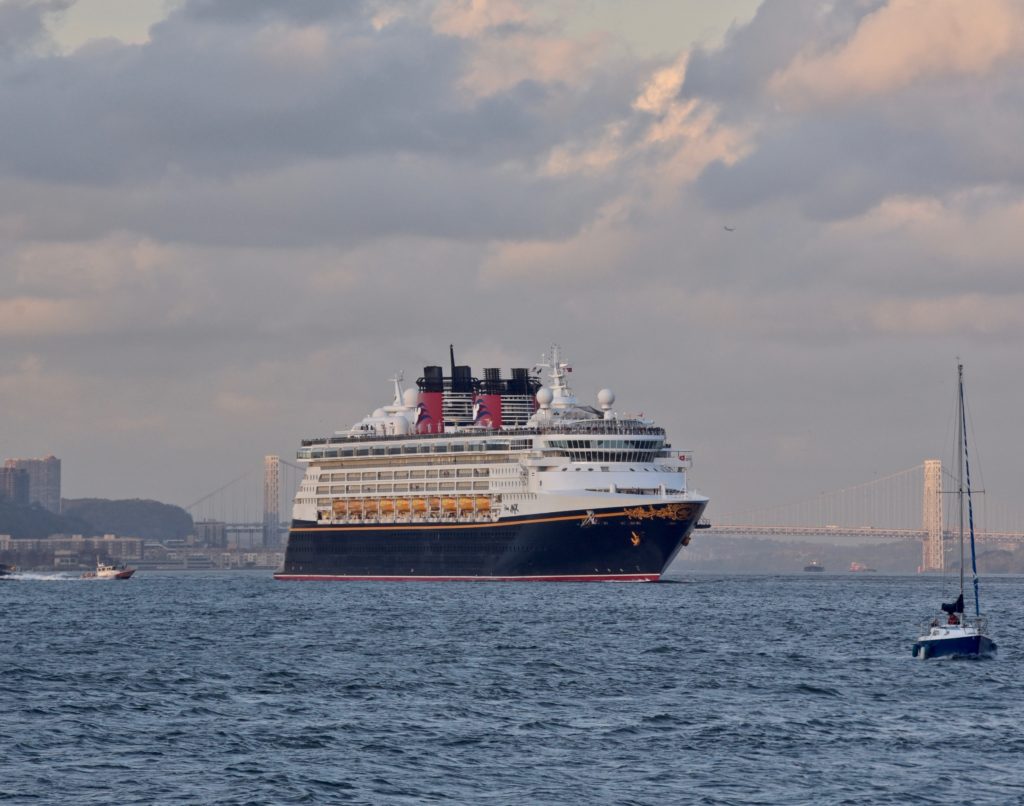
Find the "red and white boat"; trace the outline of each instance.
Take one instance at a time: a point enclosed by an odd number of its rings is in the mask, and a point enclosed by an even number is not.
[[[87,571],[82,575],[81,579],[117,579],[119,580],[128,579],[135,573],[135,569],[124,566],[117,566],[110,564],[105,564],[97,561],[96,571]]]

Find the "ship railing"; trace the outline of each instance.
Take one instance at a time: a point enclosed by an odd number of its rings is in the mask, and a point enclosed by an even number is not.
[[[375,434],[365,433],[342,436],[307,438],[301,440],[301,447],[310,447],[320,445],[330,445],[353,444],[363,442],[382,442],[436,439],[440,437],[488,438],[493,439],[523,437],[554,434],[643,435],[665,436],[665,429],[659,426],[647,425],[635,420],[584,420],[527,428],[462,431],[447,431],[440,433],[418,434]]]
[[[328,518],[327,522],[333,524],[356,525],[363,524],[405,526],[412,525],[436,524],[479,523],[494,523],[500,519],[500,512],[493,510],[489,512],[475,512],[465,511],[460,514],[447,512],[428,515],[419,515],[415,517],[395,518],[370,517],[366,518],[356,517],[342,517]]]

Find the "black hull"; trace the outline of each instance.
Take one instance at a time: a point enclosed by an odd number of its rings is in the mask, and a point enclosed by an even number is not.
[[[524,517],[483,524],[410,524],[322,525],[295,521],[290,532],[283,570],[274,577],[285,580],[508,580],[590,581],[605,580],[657,581],[691,533],[705,506],[703,502],[593,511],[567,512],[554,516]]]

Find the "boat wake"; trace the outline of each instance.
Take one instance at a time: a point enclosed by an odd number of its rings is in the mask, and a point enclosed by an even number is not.
[[[25,572],[14,572],[7,578],[13,581],[32,581],[55,582],[61,582],[78,581],[80,577],[74,576],[70,576],[63,573]]]

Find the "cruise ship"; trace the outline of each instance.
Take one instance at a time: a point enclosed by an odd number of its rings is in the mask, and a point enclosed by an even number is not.
[[[441,366],[426,366],[414,389],[404,387],[401,373],[393,377],[394,401],[333,436],[302,440],[297,457],[307,468],[296,496],[283,568],[274,577],[281,580],[323,580],[658,581],[699,524],[709,499],[687,486],[692,455],[669,444],[665,430],[641,415],[618,413],[610,389],[598,391],[594,406],[579,402],[568,384],[571,368],[555,345],[536,367],[513,369],[508,379],[492,367],[477,379],[469,366],[456,366],[453,352],[449,376]]]

